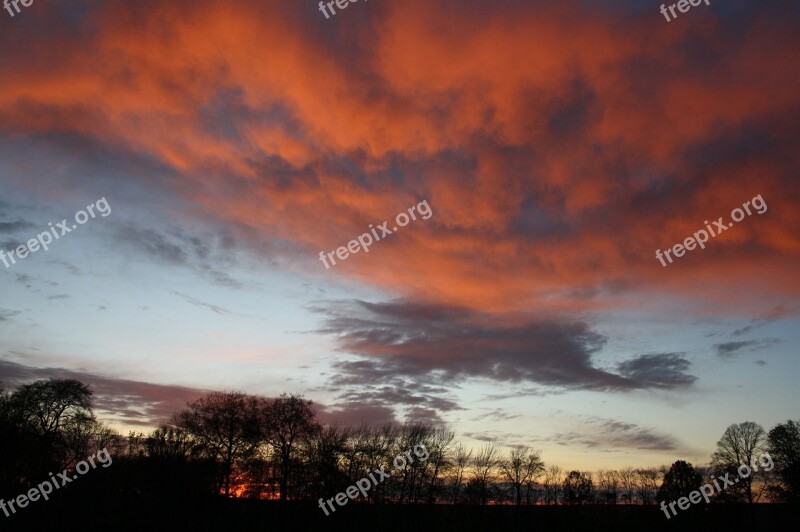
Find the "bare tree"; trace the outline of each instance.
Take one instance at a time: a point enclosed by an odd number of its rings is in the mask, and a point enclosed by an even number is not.
[[[343,470],[343,466],[351,432],[351,428],[335,425],[331,425],[321,430],[311,442],[307,450],[307,460],[313,473],[314,483],[312,490],[315,496],[319,496],[337,492],[348,485],[349,479]]]
[[[620,482],[620,477],[618,471],[608,470],[600,470],[597,474],[597,482],[599,490],[599,498],[601,503],[616,505],[618,498]]]
[[[398,499],[400,503],[404,502],[406,495],[410,501],[417,501],[421,495],[421,489],[424,485],[424,473],[428,466],[427,462],[416,460],[408,460],[403,456],[404,465],[399,471],[400,491]],[[393,454],[392,458],[400,456],[419,445],[430,445],[434,429],[431,425],[417,423],[401,426],[398,445]]]
[[[472,466],[473,470],[472,480],[477,488],[480,501],[482,505],[486,505],[489,499],[491,486],[490,481],[494,471],[500,463],[499,454],[496,444],[493,442],[483,446],[473,460]]]
[[[527,498],[529,502],[533,481],[544,469],[544,464],[541,460],[540,455],[540,451],[535,451],[523,446],[519,446],[512,449],[508,458],[499,462],[500,470],[505,480],[512,486],[515,496],[515,502],[518,506],[522,504],[522,493],[523,487],[527,488]]]
[[[625,467],[618,472],[618,475],[620,487],[620,499],[629,505],[633,504],[636,492],[636,471],[631,467]]]
[[[21,386],[10,398],[18,407],[27,421],[38,428],[43,435],[49,436],[58,433],[64,425],[80,422],[94,418],[91,411],[92,399],[92,393],[86,385],[76,380],[68,380],[51,379],[46,381],[39,381]]]
[[[657,502],[656,498],[660,482],[667,469],[663,466],[661,470],[654,468],[641,468],[636,470],[637,493],[643,505],[648,505],[654,504]]]
[[[768,436],[769,452],[777,475],[781,481],[781,485],[771,486],[772,495],[773,499],[789,502],[795,502],[800,501],[800,421],[789,421],[777,425],[770,430]]]
[[[530,450],[526,457],[525,463],[526,477],[525,481],[526,491],[526,504],[530,505],[536,502],[533,497],[535,484],[537,480],[545,471],[545,465],[541,458],[541,450]],[[538,494],[536,498],[538,499]]]
[[[370,472],[383,466],[389,465],[396,454],[399,444],[400,433],[397,427],[389,422],[381,426],[371,427],[364,425],[356,432],[351,446],[351,450],[348,454],[349,465],[348,469],[351,483],[365,476]],[[387,495],[396,479],[389,479],[389,481],[380,483],[369,492],[369,499],[380,502]]]
[[[426,444],[429,453],[429,457],[426,463],[429,469],[429,474],[427,484],[427,499],[429,503],[435,503],[439,492],[441,488],[441,474],[451,466],[450,455],[451,446],[455,436],[455,432],[445,427],[441,427],[434,430]]]
[[[142,443],[147,455],[152,458],[168,461],[183,462],[187,460],[191,457],[193,449],[192,439],[188,431],[183,427],[173,424],[168,425],[166,424],[158,428],[145,439]]]
[[[464,478],[464,474],[467,467],[471,462],[472,450],[467,451],[463,444],[459,443],[455,449],[453,459],[454,470],[453,493],[452,503],[457,504],[460,491]]]
[[[732,478],[738,478],[733,488],[736,498],[742,498],[751,504],[757,501],[761,493],[754,495],[753,484],[755,473],[752,469],[755,459],[766,449],[766,434],[763,428],[757,423],[747,421],[742,423],[730,425],[717,443],[717,449],[712,456],[712,466],[720,473],[730,473]],[[745,475],[741,473],[749,470],[750,474]]]
[[[242,465],[255,454],[259,441],[258,424],[255,399],[239,392],[214,392],[188,405],[188,409],[181,412],[176,416],[179,426],[191,434],[200,452],[222,464],[221,487],[226,496],[230,495],[231,480],[237,467]]]
[[[544,502],[547,504],[558,504],[559,496],[561,491],[563,482],[563,470],[558,466],[552,465],[545,470],[544,486],[545,490],[544,497]]]
[[[261,429],[261,435],[271,448],[278,464],[280,493],[281,500],[288,500],[289,484],[294,462],[298,453],[298,446],[310,443],[313,437],[317,435],[321,427],[315,419],[316,415],[312,407],[312,401],[303,399],[302,396],[282,394],[278,399],[263,399],[258,402],[258,417]]]
[[[17,451],[8,449],[12,453],[24,452],[19,465],[25,476],[38,475],[54,468],[71,466],[79,455],[85,454],[91,443],[92,435],[96,430],[97,422],[91,410],[92,393],[86,385],[78,381],[69,379],[49,379],[35,382],[21,386],[4,401],[8,419],[20,447]]]
[[[563,485],[563,500],[565,504],[583,504],[591,502],[593,493],[593,482],[590,473],[584,473],[577,471],[571,471],[564,480]]]

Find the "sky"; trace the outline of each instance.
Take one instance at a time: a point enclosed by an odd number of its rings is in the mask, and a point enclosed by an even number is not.
[[[269,396],[295,392],[313,400],[324,423],[424,422],[449,425],[466,445],[527,445],[541,450],[545,463],[580,470],[668,464],[680,458],[703,465],[728,424],[751,420],[767,428],[797,416],[800,324],[800,161],[799,8],[796,1],[711,1],[667,21],[655,1],[358,1],[326,17],[312,0],[37,1],[13,15],[0,12],[0,250],[17,258],[0,265],[0,380],[9,388],[40,378],[76,378],[92,386],[98,416],[122,431],[148,431],[193,400],[212,390],[236,390]],[[47,251],[28,240],[52,233]]]

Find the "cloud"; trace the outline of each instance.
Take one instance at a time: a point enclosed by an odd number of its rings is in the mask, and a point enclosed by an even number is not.
[[[171,291],[169,292],[180,297],[189,303],[196,306],[210,310],[215,313],[221,315],[232,315],[246,317],[250,317],[245,315],[236,313],[234,312],[214,304],[206,303],[190,296],[181,293],[176,291]]]
[[[589,417],[581,425],[580,430],[556,433],[552,438],[553,442],[559,445],[568,446],[580,445],[589,448],[595,448],[611,450],[616,449],[627,449],[661,451],[674,451],[678,449],[678,442],[674,437],[656,432],[649,428],[642,427],[634,423],[628,423],[617,420],[594,417]]]
[[[331,379],[332,386],[351,386],[366,382],[387,383],[402,377],[420,382],[453,384],[471,379],[485,379],[498,383],[532,383],[560,389],[583,389],[619,391],[647,388],[673,388],[691,385],[696,378],[685,373],[691,363],[678,354],[643,355],[620,364],[618,373],[611,373],[594,366],[591,357],[603,347],[607,338],[591,330],[588,324],[578,321],[516,317],[501,319],[466,309],[397,301],[389,303],[372,303],[357,300],[348,302],[333,302],[312,309],[326,315],[325,326],[318,332],[333,335],[340,351],[360,356],[357,360],[337,361],[333,366],[341,372]]]
[[[613,298],[653,290],[704,301],[743,315],[751,315],[756,291],[772,300],[799,295],[796,254],[800,246],[800,212],[787,207],[800,201],[793,141],[800,133],[800,73],[784,67],[799,62],[800,50],[789,45],[799,16],[786,2],[756,9],[741,2],[728,9],[724,24],[691,17],[675,27],[642,8],[597,9],[580,0],[568,0],[547,6],[526,2],[463,3],[450,0],[372,4],[358,16],[326,21],[318,11],[287,2],[96,2],[90,9],[68,16],[58,8],[29,12],[35,33],[5,32],[0,38],[4,49],[25,50],[0,64],[0,133],[6,141],[47,139],[51,146],[94,145],[137,186],[163,173],[170,192],[261,257],[306,273],[319,273],[318,250],[330,250],[424,198],[435,213],[327,272],[405,298],[500,314],[531,309],[583,311],[630,301]],[[771,206],[767,214],[750,217],[708,244],[704,253],[689,253],[665,275],[652,252],[696,232],[699,221],[723,215],[760,193]],[[169,264],[208,264],[208,278],[225,284],[224,270],[197,259],[202,248],[163,231],[137,228],[119,235],[143,254]],[[6,179],[36,188],[21,172]],[[253,51],[270,69],[253,69]],[[34,39],[40,46],[24,47],[23,39]]]
[[[750,352],[754,352],[762,349],[766,349],[782,341],[776,338],[765,338],[761,340],[737,341],[723,343],[714,345],[718,356],[724,359],[732,359],[737,357],[741,351],[746,349]]]
[[[782,305],[779,305],[767,312],[764,316],[751,320],[747,326],[734,330],[732,334],[734,336],[741,336],[771,323],[791,316],[796,313],[798,309],[796,308],[788,310]]]
[[[94,409],[104,420],[145,427],[153,427],[169,420],[174,413],[185,408],[186,404],[205,395],[208,391],[189,387],[157,384],[108,377],[91,372],[52,367],[42,368],[23,365],[0,359],[0,380],[11,388],[36,380],[53,378],[64,379],[76,379],[88,385],[94,394]]]
[[[686,373],[692,363],[683,357],[684,353],[661,353],[640,355],[630,360],[622,362],[618,366],[619,373],[624,376],[640,383],[642,387],[667,388],[675,388],[691,385],[697,378]]]
[[[386,406],[357,403],[349,403],[345,402],[323,407],[318,410],[318,416],[320,421],[325,424],[336,424],[350,426],[359,426],[362,424],[371,425],[382,425],[388,423],[396,423],[397,420],[392,409]]]
[[[388,376],[384,374],[374,380],[365,379],[364,372],[370,372],[370,361],[341,361],[334,364],[335,368],[342,371],[331,376],[323,390],[335,393],[338,401],[334,407],[344,405],[347,410],[359,409],[359,405],[377,409],[377,412],[391,413],[391,421],[399,418],[406,422],[419,421],[421,416],[427,416],[427,421],[434,423],[444,422],[438,413],[458,410],[462,408],[450,397],[448,388],[441,386],[432,386],[401,375]]]
[[[179,227],[172,227],[168,234],[153,229],[139,227],[132,224],[123,224],[115,231],[115,241],[134,251],[137,255],[142,254],[164,264],[189,268],[218,285],[241,289],[242,284],[231,277],[227,272],[220,270],[218,266],[230,263],[230,253],[233,247],[232,239],[225,234],[214,234],[210,233],[192,234]]]
[[[10,319],[20,314],[20,311],[14,310],[0,310],[0,322],[6,321],[10,321]]]
[[[0,233],[12,233],[22,229],[30,229],[36,226],[32,223],[25,221],[19,220],[14,222],[0,222]]]
[[[517,418],[521,417],[521,414],[511,414],[502,409],[498,408],[492,410],[488,412],[485,412],[474,417],[473,421],[489,420],[494,421],[500,421]]]
[[[506,445],[523,445],[530,441],[528,437],[522,434],[488,430],[484,431],[476,432],[465,432],[463,436],[483,442],[490,443],[501,442]]]

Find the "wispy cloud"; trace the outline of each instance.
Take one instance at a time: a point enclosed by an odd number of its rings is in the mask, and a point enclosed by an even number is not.
[[[768,348],[781,342],[781,340],[774,338],[765,338],[761,340],[738,341],[728,342],[714,345],[718,356],[724,359],[732,359],[737,357],[744,350],[752,352]]]
[[[180,297],[189,303],[196,306],[210,310],[215,313],[221,315],[230,315],[246,317],[251,317],[244,314],[240,314],[229,310],[214,304],[204,302],[185,294],[175,291],[171,291],[169,292]]]
[[[588,417],[581,423],[580,430],[556,433],[552,438],[553,443],[564,446],[572,446],[577,445],[595,449],[604,449],[608,450],[623,449],[661,451],[673,451],[679,448],[677,440],[671,435],[660,433],[650,428],[640,426],[634,423],[628,423],[613,419],[594,417]]]

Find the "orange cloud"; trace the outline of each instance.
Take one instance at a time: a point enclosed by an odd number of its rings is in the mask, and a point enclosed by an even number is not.
[[[739,300],[739,286],[775,298],[798,294],[797,261],[800,250],[796,151],[791,141],[798,134],[798,48],[792,45],[795,14],[763,9],[734,27],[711,12],[667,26],[657,17],[583,11],[577,1],[547,7],[507,3],[498,9],[441,2],[370,3],[361,13],[326,21],[313,7],[243,1],[235,2],[110,3],[84,16],[79,40],[67,41],[62,33],[40,36],[32,48],[19,48],[23,33],[3,35],[4,50],[17,45],[19,55],[0,68],[0,113],[3,135],[78,134],[159,160],[181,176],[175,191],[222,223],[251,229],[241,236],[286,242],[284,264],[299,271],[352,278],[397,295],[499,313],[543,307],[581,309],[600,305],[591,295],[661,291],[730,304]],[[329,251],[426,198],[435,213],[430,220],[414,222],[371,250],[325,271],[316,258],[320,250]],[[769,212],[751,218],[665,269],[653,253],[676,243],[758,193],[767,200]],[[44,25],[53,23],[41,6],[36,12]]]

